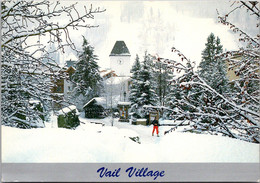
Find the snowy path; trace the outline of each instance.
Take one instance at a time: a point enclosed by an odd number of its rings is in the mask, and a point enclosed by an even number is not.
[[[165,129],[169,129],[169,127],[160,127],[159,130],[159,136],[161,137],[157,137],[156,134],[153,136],[152,137],[152,132],[153,128],[151,124],[151,126],[135,125],[132,125],[127,122],[120,122],[119,123],[118,118],[114,118],[113,127],[115,127],[119,129],[125,129],[132,130],[137,133],[140,139],[140,142],[143,144],[152,144],[159,143]],[[83,117],[82,118],[82,114],[79,120],[85,123],[80,125],[82,126],[86,125],[86,123],[94,122],[101,123],[105,124],[105,126],[112,126],[111,123],[111,118],[99,119],[87,119]]]
[[[101,122],[106,125],[104,126],[118,129],[122,132],[124,130],[135,132],[129,134],[137,134],[140,138],[141,145],[127,148],[127,154],[133,155],[128,157],[127,161],[140,162],[211,162],[259,162],[259,145],[250,143],[227,137],[208,135],[203,134],[181,133],[177,130],[164,136],[164,131],[169,130],[171,126],[160,126],[159,131],[160,137],[152,136],[152,126],[134,125],[124,122],[118,122],[118,119],[114,119],[113,127],[111,127],[111,118],[99,119],[88,119],[81,117],[80,120],[88,123],[91,121]],[[105,128],[100,125],[95,125],[100,127],[100,131]],[[139,155],[137,152],[143,153]]]
[[[137,126],[129,124],[129,123],[122,122],[118,122],[118,120],[116,120],[114,126],[119,128],[120,129],[124,129],[124,128],[133,130],[139,134],[140,140],[142,144],[150,144],[159,143],[160,139],[160,138],[163,134],[163,132],[161,128],[159,128],[159,133],[160,137],[157,137],[155,133],[153,137],[152,135],[152,131],[153,129],[152,125],[150,126],[137,125]]]

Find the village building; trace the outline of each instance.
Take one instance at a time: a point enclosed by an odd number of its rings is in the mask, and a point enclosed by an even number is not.
[[[116,41],[116,42],[109,56],[110,60],[110,66],[111,70],[115,71],[115,73],[119,76],[124,76],[129,77],[130,75],[130,71],[131,67],[130,62],[131,55],[124,41]]]
[[[233,81],[234,80],[239,79],[239,76],[236,75],[235,70],[238,68],[236,67],[229,69],[230,63],[228,60],[226,61],[225,62],[227,70],[227,76],[229,80],[229,81]],[[233,60],[241,60],[241,58],[242,58],[240,54],[237,54],[232,57],[230,58]]]
[[[109,56],[110,58],[110,68],[116,75],[116,76],[108,78],[108,79],[104,81],[105,87],[110,88],[108,87],[113,87],[113,95],[118,96],[118,101],[124,102],[128,101],[130,89],[131,80],[130,75],[131,66],[130,61],[131,55],[128,48],[125,43],[124,41],[116,41],[113,47]]]
[[[89,110],[88,108],[95,103],[97,103],[99,109],[104,108],[101,110],[113,109],[114,111],[118,110],[116,105],[120,102],[128,102],[129,95],[130,91],[130,86],[131,82],[130,73],[131,68],[130,61],[131,56],[129,50],[126,45],[124,41],[116,41],[111,51],[109,56],[110,60],[110,68],[101,70],[100,75],[103,79],[103,90],[100,97],[92,99],[85,104],[83,109],[85,112]],[[63,97],[67,100],[70,100],[74,86],[73,82],[71,82],[71,78],[72,74],[76,71],[76,61],[68,60],[65,64],[63,71],[67,73],[70,79],[68,80],[61,79],[55,82],[55,86],[52,88],[52,92],[57,94]],[[101,106],[99,102],[102,99],[103,101]]]
[[[116,41],[113,47],[109,56],[110,60],[110,68],[105,70],[102,70],[100,73],[103,78],[103,87],[104,85],[103,91],[101,96],[105,98],[106,98],[107,104],[110,105],[116,106],[119,102],[127,102],[129,97],[131,81],[130,74],[131,67],[130,62],[131,55],[124,41]]]
[[[68,60],[70,61],[66,61],[65,69],[69,76],[69,80],[64,80],[64,95],[65,99],[67,99],[71,96],[73,88],[75,87],[75,85],[72,81],[71,83],[72,75],[75,73],[76,69],[76,61]]]
[[[119,76],[115,73],[116,72],[110,69],[106,69],[101,71],[100,70],[100,75],[104,80],[108,79],[112,77],[116,77]]]
[[[227,76],[230,82],[231,81],[239,79],[239,75],[237,73],[238,68],[239,70],[239,66],[236,66],[229,68],[231,66],[231,62],[236,62],[234,63],[241,61],[243,59],[243,55],[238,53],[239,54],[234,54],[230,59],[225,61],[225,62],[227,69]],[[259,58],[258,60],[254,60],[256,69],[256,70],[253,72],[258,73],[260,72]],[[256,54],[259,54],[259,52],[256,52]]]
[[[66,98],[68,98],[71,94],[71,92],[74,86],[72,82],[69,80],[60,79],[55,82],[55,86],[52,89],[52,93],[56,93],[62,95]],[[75,68],[75,63],[77,62],[69,60],[71,61],[67,61],[65,67],[63,68],[63,72],[66,72],[69,76],[70,80],[73,73],[74,73],[76,69]]]
[[[107,115],[105,115],[107,107],[106,101],[105,98],[101,97],[96,97],[92,99],[83,106],[84,111],[85,113],[85,117],[88,118],[103,118]]]

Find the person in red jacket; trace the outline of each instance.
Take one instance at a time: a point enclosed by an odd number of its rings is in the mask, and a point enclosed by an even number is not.
[[[158,129],[159,127],[159,123],[157,119],[156,118],[152,121],[153,127],[152,136],[154,136],[154,131],[156,130],[157,135],[159,138],[159,129]]]

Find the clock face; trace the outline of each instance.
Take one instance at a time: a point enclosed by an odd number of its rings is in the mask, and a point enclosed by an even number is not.
[[[123,63],[123,62],[120,58],[118,61],[119,66],[120,65],[124,64]]]

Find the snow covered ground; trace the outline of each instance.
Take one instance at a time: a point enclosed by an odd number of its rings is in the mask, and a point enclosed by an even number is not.
[[[152,126],[130,125],[129,123],[119,122],[114,118],[114,127],[111,126],[111,119],[107,118],[99,120],[80,117],[80,119],[83,123],[75,130],[71,130],[58,128],[55,122],[55,116],[52,116],[52,123],[47,124],[46,128],[36,129],[20,129],[2,126],[2,159],[4,163],[11,162],[19,163],[26,162],[43,162],[83,162],[162,162],[254,162],[259,163],[259,145],[225,137],[199,134],[183,133],[176,131],[163,136],[164,131],[171,127],[162,126],[159,128],[161,137],[151,136]],[[129,137],[138,137],[140,138],[140,144],[130,139]],[[89,122],[96,122],[105,124],[104,126]]]

